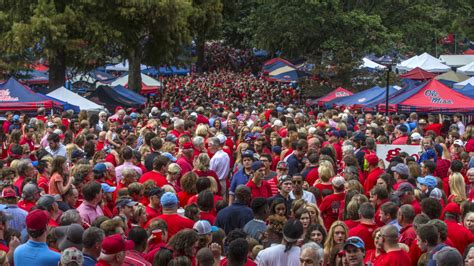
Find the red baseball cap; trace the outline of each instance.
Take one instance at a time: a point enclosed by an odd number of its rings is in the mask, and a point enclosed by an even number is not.
[[[11,187],[7,187],[3,189],[2,194],[2,198],[16,198],[17,196],[17,194],[15,190]]]
[[[457,203],[451,202],[449,204],[448,203],[444,209],[444,213],[448,212],[456,215],[461,215],[461,211],[460,207]]]
[[[376,155],[372,154],[369,154],[365,156],[365,158],[369,164],[370,165],[374,165],[378,164],[379,159]]]
[[[121,234],[116,234],[109,236],[105,237],[102,243],[102,253],[109,255],[115,254],[121,252],[129,250],[132,250],[134,247],[134,242],[130,240],[126,240]]]
[[[185,142],[182,146],[183,149],[193,149],[193,145],[192,142]]]
[[[44,210],[36,209],[28,214],[26,217],[26,226],[28,230],[34,231],[38,231],[46,229],[47,226],[50,218],[49,214],[45,211]]]

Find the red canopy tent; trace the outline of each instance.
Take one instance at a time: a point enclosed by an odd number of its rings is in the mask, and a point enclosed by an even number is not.
[[[401,95],[397,96],[399,100],[393,99],[392,103],[398,103],[398,110],[405,112],[437,112],[441,113],[474,112],[474,100],[448,87],[437,80],[433,79],[432,80],[423,85],[416,88]],[[406,99],[403,99],[405,95]]]
[[[433,78],[437,75],[436,74],[426,71],[418,67],[416,67],[410,71],[401,75],[400,74],[400,78],[403,78],[415,80],[428,80]]]
[[[470,49],[468,49],[463,53],[466,55],[474,55],[474,50],[469,48]]]
[[[349,96],[354,94],[352,92],[345,89],[341,87],[339,87],[327,94],[326,95],[314,100],[309,104],[312,105],[316,105],[316,104],[320,106],[324,105],[324,104],[337,98]]]

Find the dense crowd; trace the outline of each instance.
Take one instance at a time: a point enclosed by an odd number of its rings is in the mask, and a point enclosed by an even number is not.
[[[225,50],[214,55],[208,66],[225,65],[224,69],[214,68],[205,74],[163,78],[163,93],[151,99],[144,109],[116,107],[113,113],[64,112],[52,115],[41,107],[33,114],[7,112],[0,128],[0,265],[283,265],[474,265],[474,158],[474,126],[465,123],[463,114],[443,115],[396,114],[386,117],[380,114],[360,113],[356,110],[321,110],[299,104],[299,91],[291,85],[272,83],[250,73],[230,71],[237,61],[245,68],[247,52],[238,50]],[[387,165],[377,154],[377,144],[417,145],[422,151],[414,156],[403,152],[390,157]],[[217,58],[232,56],[231,64]]]

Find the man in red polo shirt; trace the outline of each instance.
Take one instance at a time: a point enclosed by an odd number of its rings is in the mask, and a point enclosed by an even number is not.
[[[411,260],[407,252],[400,248],[398,238],[398,229],[393,225],[387,225],[381,228],[379,242],[383,247],[383,249],[386,252],[375,259],[374,266],[411,266]]]
[[[385,225],[380,219],[380,208],[384,203],[388,202],[388,193],[387,189],[381,186],[375,186],[370,192],[370,202],[374,207],[376,211],[375,212],[375,221],[377,225],[381,226]]]
[[[374,221],[375,208],[369,203],[367,202],[361,205],[359,209],[360,223],[355,227],[349,230],[349,236],[357,236],[361,238],[364,242],[367,250],[375,249],[374,240],[372,236],[374,231],[377,227]]]
[[[416,233],[413,226],[413,221],[415,216],[415,212],[413,207],[411,205],[405,204],[400,207],[397,214],[397,220],[399,224],[402,228],[400,230],[400,235],[399,239],[400,243],[403,243],[410,247],[412,243],[416,238]]]
[[[378,167],[379,159],[375,154],[369,154],[365,156],[365,160],[367,161],[368,167],[368,174],[366,179],[364,183],[364,189],[366,192],[368,194],[372,188],[376,185],[377,181],[377,180],[382,173],[384,173],[384,170]]]
[[[163,214],[158,216],[153,219],[148,221],[145,226],[147,229],[151,222],[157,219],[163,220],[167,223],[168,227],[168,238],[171,239],[171,237],[181,230],[187,228],[192,229],[194,225],[194,221],[187,218],[183,217],[177,213],[178,206],[179,204],[178,199],[175,194],[170,192],[165,192],[160,200],[163,208]]]
[[[452,242],[454,247],[462,254],[464,254],[464,250],[470,243],[474,242],[474,238],[470,230],[469,230],[460,224],[459,223],[461,215],[461,210],[458,204],[452,202],[447,204],[444,210],[444,222],[446,223],[448,230],[448,237]]]
[[[406,182],[401,184],[398,188],[393,194],[399,198],[402,205],[405,204],[410,205],[414,208],[415,215],[421,213],[421,207],[419,203],[416,199],[414,195],[414,189],[413,187],[410,183]]]
[[[264,181],[265,170],[265,166],[263,162],[261,161],[255,161],[254,163],[253,161],[251,168],[253,172],[252,177],[247,183],[246,186],[250,188],[251,192],[252,198],[262,197],[264,198],[268,198],[272,196],[272,193],[270,184],[265,180]]]
[[[160,202],[160,199],[164,192],[162,189],[157,187],[157,188],[151,188],[148,194],[149,200],[150,203],[146,206],[146,210],[147,220],[148,221],[162,214],[162,210]]]
[[[161,188],[163,186],[167,184],[168,184],[168,182],[166,178],[166,173],[169,162],[170,164],[170,159],[167,157],[163,155],[159,155],[154,159],[153,164],[153,170],[143,174],[139,180],[140,183],[143,183],[149,180],[153,180],[157,186]]]

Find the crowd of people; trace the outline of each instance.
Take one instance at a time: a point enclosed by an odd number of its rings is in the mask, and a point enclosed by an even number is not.
[[[270,83],[253,74],[222,69],[215,69],[205,74],[165,78],[163,94],[151,99],[144,109],[118,107],[111,113],[71,113],[51,114],[41,107],[35,113],[7,112],[0,128],[0,265],[204,265],[396,265],[474,265],[474,125],[467,124],[462,114],[443,115],[395,114],[388,117],[346,109],[322,110],[301,105],[298,90],[290,85]],[[386,160],[377,156],[377,144],[418,145],[422,151],[416,157],[402,152]],[[246,60],[244,52],[231,50],[241,56],[235,59]],[[225,64],[216,59],[217,65]]]

